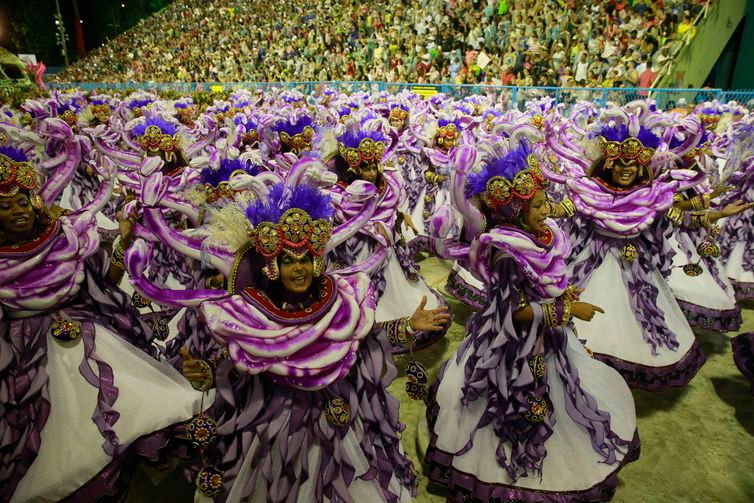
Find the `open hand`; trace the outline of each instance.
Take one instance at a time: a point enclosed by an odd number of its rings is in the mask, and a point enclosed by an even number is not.
[[[443,306],[433,310],[424,310],[427,303],[427,297],[423,296],[420,304],[409,320],[410,325],[412,330],[417,331],[429,332],[443,329],[445,325],[450,319],[450,312],[448,306]]]
[[[733,216],[754,207],[754,202],[750,203],[745,203],[741,200],[738,200],[732,203],[731,203],[724,207],[721,211],[722,216],[727,217]]]

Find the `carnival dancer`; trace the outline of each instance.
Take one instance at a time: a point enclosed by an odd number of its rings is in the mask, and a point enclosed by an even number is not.
[[[600,307],[579,300],[579,290],[569,286],[565,260],[571,248],[567,236],[548,215],[547,182],[526,139],[518,139],[525,129],[512,134],[510,144],[501,143],[497,154],[487,159],[479,172],[470,172],[477,151],[465,146],[458,151],[453,186],[464,186],[469,201],[457,205],[470,227],[479,233],[467,249],[472,269],[487,285],[485,306],[468,321],[466,337],[454,356],[443,364],[431,391],[427,411],[430,439],[425,458],[431,480],[449,487],[449,501],[550,501],[567,502],[608,500],[617,484],[617,474],[624,464],[638,458],[639,447],[633,398],[621,375],[600,361],[591,358],[571,328],[570,318],[586,321],[606,316]]]
[[[393,166],[385,170],[384,160],[390,157],[389,140],[380,130],[381,120],[377,119],[349,126],[345,133],[336,138],[317,142],[320,157],[331,162],[339,183],[332,188],[337,195],[334,202],[336,222],[345,222],[364,210],[367,205],[360,201],[348,198],[349,186],[356,181],[368,182],[377,188],[379,195],[378,205],[368,224],[364,226],[352,237],[335,248],[329,256],[330,261],[341,266],[350,266],[366,259],[371,255],[385,253],[386,261],[371,274],[377,302],[376,320],[380,322],[408,316],[423,297],[428,299],[427,306],[432,309],[445,304],[443,297],[427,285],[407,249],[402,234],[401,226],[412,227],[411,217],[399,210],[405,197],[398,174]],[[416,348],[428,346],[443,336],[450,325],[435,333],[421,333],[416,335]]]
[[[665,118],[650,112],[648,103],[640,101],[625,106],[606,110],[590,132],[591,140],[584,146],[575,145],[566,135],[567,127],[561,126],[547,136],[548,144],[567,166],[562,174],[549,173],[550,178],[566,185],[570,199],[561,204],[557,215],[577,213],[576,219],[569,221],[573,246],[569,267],[573,284],[586,289],[585,300],[599,303],[611,315],[588,323],[575,322],[580,337],[598,358],[609,363],[621,372],[631,387],[658,390],[687,384],[706,359],[665,279],[671,266],[672,252],[664,236],[665,227],[657,222],[669,211],[670,219],[684,218],[680,210],[671,208],[674,195],[701,182],[703,174],[689,170],[673,169],[678,157],[666,150],[667,146],[651,129],[666,126]]]
[[[115,287],[123,273],[122,256],[132,237],[133,224],[129,210],[120,220],[121,241],[112,253],[100,248],[95,215],[103,206],[113,190],[114,168],[109,164],[108,179],[93,202],[72,213],[62,214],[50,206],[73,175],[80,158],[79,147],[66,123],[50,118],[43,124],[68,147],[56,157],[65,163],[44,183],[24,153],[11,147],[0,148],[0,231],[0,313],[0,376],[3,406],[0,416],[0,487],[1,501],[93,501],[104,495],[122,496],[129,474],[123,472],[140,456],[155,460],[186,432],[182,423],[200,411],[201,394],[193,390],[177,371],[147,354],[151,333],[139,321],[126,296]],[[153,413],[155,403],[160,403],[160,414]]]
[[[725,272],[732,283],[739,301],[754,299],[754,228],[750,214],[741,214],[727,219],[722,223],[720,239],[721,260],[725,265]],[[730,175],[724,182],[733,189],[725,195],[724,201],[743,201],[747,207],[754,203],[754,137],[754,118],[749,117],[733,126],[734,130],[732,142],[737,155],[729,157],[725,170]]]
[[[449,319],[445,308],[427,311],[421,305],[412,316],[384,324],[388,337],[377,336],[374,325],[375,304],[369,277],[358,271],[384,259],[372,255],[365,264],[347,270],[325,273],[324,256],[328,249],[347,238],[367,222],[377,203],[375,187],[364,182],[352,184],[350,196],[372,201],[371,208],[332,230],[330,197],[316,188],[334,183],[319,163],[307,158],[293,165],[283,184],[254,186],[260,197],[243,211],[236,206],[237,225],[220,225],[205,238],[213,241],[203,253],[228,275],[228,291],[160,291],[141,276],[149,256],[148,244],[139,240],[125,258],[128,269],[143,294],[179,305],[197,305],[215,340],[227,347],[227,358],[217,362],[186,359],[185,374],[206,388],[215,382],[218,394],[216,408],[218,447],[205,446],[205,465],[196,477],[200,494],[224,501],[409,501],[415,492],[415,474],[399,443],[398,402],[385,389],[396,374],[389,352],[389,340],[407,345],[413,331],[432,331]],[[200,243],[179,235],[163,223],[153,230],[186,252],[197,253]],[[158,190],[145,192],[145,205],[159,200],[159,173],[144,184]],[[147,210],[150,217],[159,218],[159,211]],[[198,426],[215,431],[206,421]]]
[[[728,189],[719,185],[713,186],[711,170],[717,171],[713,161],[708,158],[709,149],[707,132],[695,126],[696,118],[690,118],[692,128],[685,128],[685,136],[696,134],[700,137],[698,143],[685,141],[674,134],[669,146],[671,151],[679,155],[679,168],[701,171],[704,175],[704,180],[696,186],[674,196],[673,211],[680,210],[694,216],[685,222],[675,222],[680,224],[667,238],[674,252],[672,269],[667,281],[689,323],[693,327],[724,331],[736,331],[741,325],[741,310],[735,299],[735,291],[719,259],[720,249],[717,241],[721,229],[716,223],[717,219],[735,211],[741,203],[712,210],[713,202]]]

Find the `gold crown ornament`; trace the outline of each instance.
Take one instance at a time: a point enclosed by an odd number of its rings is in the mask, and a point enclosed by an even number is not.
[[[25,190],[33,194],[39,189],[40,181],[38,173],[32,164],[28,161],[22,162],[15,161],[3,154],[0,154],[0,197],[10,197],[14,196],[21,190]]]
[[[347,147],[342,143],[339,142],[339,154],[346,162],[349,166],[349,170],[359,173],[361,164],[380,163],[386,148],[386,144],[382,141],[376,141],[371,138],[363,138],[359,143],[358,147]]]
[[[487,182],[485,192],[480,196],[483,202],[492,208],[498,208],[509,205],[514,198],[522,200],[529,200],[535,195],[537,191],[549,187],[549,182],[543,174],[540,168],[539,162],[533,154],[526,157],[528,168],[519,171],[511,181],[501,176],[493,176]]]
[[[291,137],[287,132],[280,132],[279,135],[281,143],[290,149],[293,153],[298,154],[303,150],[307,150],[311,148],[311,142],[314,136],[314,129],[310,126],[305,126],[301,133],[296,134]]]
[[[445,149],[450,149],[456,145],[460,134],[457,127],[453,122],[446,125],[439,127],[435,136],[435,140],[438,146]]]
[[[620,159],[626,162],[636,162],[643,167],[648,164],[655,153],[655,148],[645,147],[639,138],[630,137],[620,142],[606,140],[603,136],[599,136],[599,141],[604,155],[606,159],[611,165],[613,161]]]
[[[309,252],[313,256],[315,268],[315,275],[319,275],[323,270],[324,266],[322,259],[327,244],[332,234],[332,224],[324,219],[312,220],[308,213],[298,208],[290,208],[284,212],[276,224],[269,221],[260,222],[251,232],[251,239],[258,253],[265,257],[268,262],[262,272],[271,280],[279,279],[279,270],[275,259],[284,249],[298,258]]]
[[[143,135],[136,140],[143,149],[148,152],[156,152],[161,151],[167,153],[166,160],[171,161],[178,149],[179,139],[177,133],[172,136],[167,134],[163,134],[159,126],[153,125],[149,125],[146,129]]]

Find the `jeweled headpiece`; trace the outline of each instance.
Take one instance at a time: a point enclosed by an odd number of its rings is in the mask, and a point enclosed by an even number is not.
[[[367,132],[360,131],[356,132],[348,132],[338,138],[338,152],[340,156],[348,165],[348,169],[358,175],[360,174],[362,165],[375,164],[379,167],[387,145],[387,139],[381,132]]]
[[[548,188],[549,182],[542,173],[539,163],[526,140],[522,140],[517,148],[511,150],[502,157],[494,158],[485,163],[482,169],[478,172],[472,172],[468,177],[465,190],[468,198],[478,195],[483,203],[492,210],[499,211],[504,209],[509,220],[518,215],[521,209],[533,198],[537,191]]]
[[[297,154],[303,151],[311,149],[311,143],[314,136],[313,122],[311,117],[305,115],[299,117],[293,124],[287,120],[281,121],[275,124],[272,128],[274,131],[278,132],[281,144],[293,153]]]
[[[628,129],[624,124],[619,126],[602,128],[594,134],[599,140],[605,162],[606,169],[610,169],[614,160],[621,159],[625,162],[633,161],[642,166],[648,165],[655,154],[657,148],[660,144],[660,139],[649,130],[642,126],[636,136],[630,135]]]
[[[77,125],[78,119],[78,115],[80,108],[75,102],[72,101],[62,104],[58,110],[58,114],[59,118],[66,122],[69,126],[73,127]]]
[[[149,118],[143,123],[139,124],[132,129],[132,133],[138,143],[148,153],[163,151],[166,155],[166,161],[170,161],[174,158],[179,146],[179,140],[176,125],[157,116]]]
[[[245,208],[245,213],[252,227],[250,234],[253,245],[257,252],[265,258],[266,263],[263,272],[268,279],[275,280],[280,277],[276,258],[284,249],[298,258],[309,252],[313,257],[316,276],[324,270],[322,257],[332,233],[332,224],[330,220],[334,212],[329,195],[322,193],[315,187],[303,184],[296,187],[289,192],[285,185],[281,183],[272,187],[266,199],[259,199]]]
[[[178,102],[174,103],[174,107],[176,115],[181,123],[189,125],[193,122],[195,112],[193,104],[189,100],[184,102]]]
[[[92,114],[101,122],[107,122],[110,116],[111,112],[111,107],[109,103],[102,99],[98,98],[93,98],[89,100]]]
[[[698,115],[703,125],[707,129],[715,129],[721,118],[720,110],[716,108],[703,108]]]
[[[455,146],[456,144],[462,128],[458,120],[452,120],[440,119],[438,122],[438,127],[435,136],[435,142],[440,148],[449,149]]]
[[[409,115],[409,111],[408,107],[401,105],[393,105],[390,110],[389,116],[389,120],[394,120],[405,121]]]
[[[150,98],[136,98],[130,101],[129,101],[127,106],[131,110],[135,117],[139,117],[143,116],[144,110],[149,108],[154,101],[154,99]]]
[[[208,167],[201,170],[200,175],[201,183],[203,184],[207,200],[210,204],[222,199],[233,200],[236,192],[231,187],[229,181],[238,174],[245,174],[256,176],[260,171],[259,167],[248,161],[245,162],[237,158],[235,159],[221,159],[219,169]]]
[[[23,151],[7,146],[2,146],[0,149],[0,196],[5,197],[10,197],[14,196],[21,190],[27,191],[33,195],[38,191],[40,184],[39,174],[31,162],[29,162]]]
[[[239,114],[234,117],[234,122],[237,127],[242,126],[244,130],[241,136],[241,140],[243,144],[252,148],[258,146],[260,138],[258,130],[258,123],[247,116],[242,114]]]

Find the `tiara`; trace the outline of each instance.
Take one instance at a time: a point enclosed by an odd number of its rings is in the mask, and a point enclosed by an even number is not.
[[[371,138],[367,137],[360,140],[357,147],[346,147],[344,143],[339,142],[339,154],[347,163],[350,169],[357,172],[359,171],[358,167],[363,163],[367,164],[375,162],[378,163],[381,161],[386,148],[385,141],[376,141]]]
[[[435,137],[437,143],[440,147],[447,148],[451,148],[456,145],[457,140],[459,135],[457,126],[453,123],[450,123],[443,126],[439,126]]]
[[[77,121],[78,119],[76,113],[69,109],[63,112],[59,117],[70,126],[72,127],[77,125]]]
[[[153,152],[157,151],[172,152],[177,151],[179,142],[177,133],[172,136],[168,134],[164,134],[159,126],[153,125],[149,125],[146,129],[143,135],[137,138],[137,141],[145,151]]]
[[[409,115],[408,111],[400,107],[395,107],[390,110],[389,119],[392,120],[398,120],[403,121],[407,119]]]
[[[301,132],[292,136],[288,133],[283,131],[279,133],[280,140],[282,144],[290,148],[291,152],[298,153],[303,149],[307,149],[311,147],[311,142],[314,136],[314,129],[310,126],[305,126]]]
[[[279,273],[276,258],[285,248],[298,259],[308,252],[316,259],[321,257],[332,234],[332,224],[327,220],[321,218],[313,220],[307,212],[299,208],[290,208],[283,213],[277,223],[268,221],[260,222],[251,232],[251,239],[258,253],[268,259],[263,271],[270,280],[278,279]]]
[[[36,192],[39,186],[39,176],[36,170],[30,162],[23,162],[15,161],[4,154],[0,154],[0,196],[5,197],[11,197],[17,194],[21,189],[31,192]]]
[[[620,142],[614,141],[606,140],[604,136],[599,136],[599,141],[605,158],[609,161],[613,161],[619,159],[626,161],[635,161],[643,166],[648,164],[655,153],[655,148],[645,147],[641,140],[635,137],[629,137]]]
[[[498,208],[509,205],[515,199],[528,201],[540,190],[545,188],[549,185],[549,181],[545,178],[540,168],[539,162],[533,154],[526,156],[526,162],[528,167],[520,171],[510,180],[498,175],[490,178],[486,183],[485,190],[481,196],[482,201],[490,207],[494,208]]]

